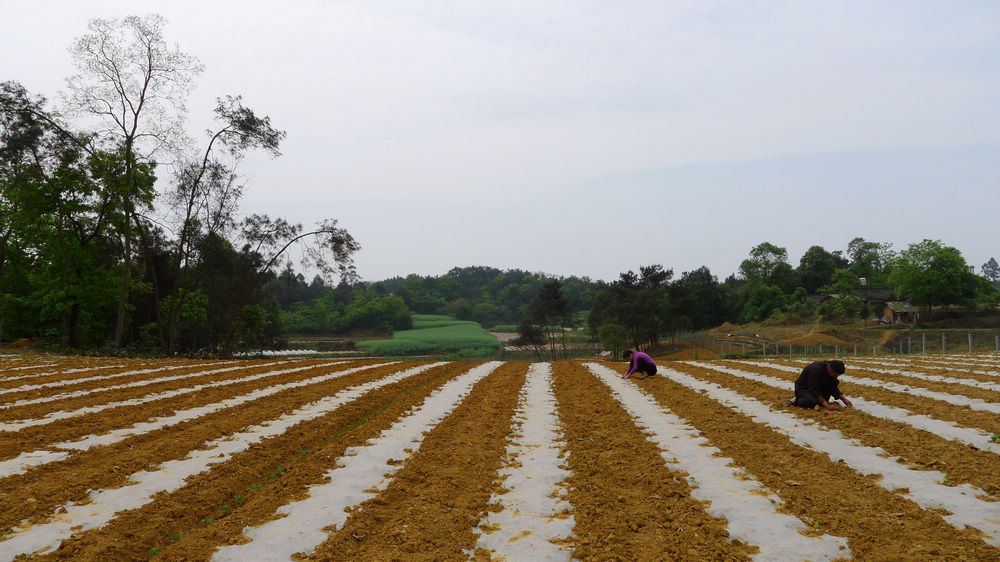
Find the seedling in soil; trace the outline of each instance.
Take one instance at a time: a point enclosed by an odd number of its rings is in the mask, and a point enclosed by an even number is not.
[[[181,534],[179,533],[174,533],[176,534],[171,534],[169,537],[171,541],[172,542],[176,542],[180,540],[181,538]]]
[[[231,507],[227,504],[223,504],[219,506],[221,511],[223,511],[225,514],[230,508]]]
[[[990,441],[996,443],[1000,443],[1000,434],[992,434],[991,437]]]
[[[161,547],[155,547],[151,549],[148,551],[149,558],[151,558],[155,557],[158,553],[160,551]]]
[[[305,449],[301,449],[299,452],[299,454],[304,456],[309,454],[310,452],[309,450]]]
[[[256,483],[255,484],[251,484],[249,488],[252,491],[258,491],[262,488],[262,484]]]
[[[214,518],[204,518],[202,519],[201,520],[201,524],[206,527],[210,526],[214,521]]]
[[[234,501],[238,504],[242,503],[244,500],[244,498],[238,495],[234,495],[233,497]]]

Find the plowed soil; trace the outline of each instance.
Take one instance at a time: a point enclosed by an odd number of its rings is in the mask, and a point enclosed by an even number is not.
[[[68,452],[68,456],[14,473],[0,473],[0,561],[17,559],[114,560],[209,560],[221,546],[251,543],[245,530],[275,521],[277,509],[308,496],[310,488],[337,477],[338,460],[369,443],[479,362],[443,363],[372,390],[333,410],[295,425],[197,473],[135,509],[117,512],[93,529],[77,529],[34,554],[10,548],[10,541],[60,519],[68,506],[89,504],[96,490],[128,489],[133,475],[188,456],[209,441],[226,438],[330,396],[428,362],[345,361],[332,365],[320,360],[220,362],[149,361],[27,356],[0,362],[0,424],[44,418],[60,411],[94,408],[92,413],[16,430],[0,428],[0,466],[28,451]],[[567,510],[555,517],[573,517],[573,536],[559,542],[568,558],[587,560],[749,560],[762,550],[732,535],[726,519],[710,515],[706,502],[692,498],[694,483],[670,461],[672,453],[660,449],[584,362],[564,361],[552,364],[552,388],[563,448]],[[505,491],[500,471],[511,459],[515,414],[529,364],[508,361],[481,380],[402,458],[387,461],[398,468],[385,488],[366,501],[347,508],[347,523],[327,530],[321,544],[302,544],[296,560],[487,560],[496,554],[477,546],[477,537],[492,530],[484,521],[505,506],[490,501],[494,493]],[[867,560],[999,560],[995,540],[972,528],[957,529],[944,519],[948,511],[918,506],[903,489],[885,490],[877,474],[863,475],[819,450],[796,445],[788,436],[713,398],[662,375],[630,382],[702,435],[743,477],[756,480],[782,502],[775,508],[802,521],[803,533],[846,538],[848,548],[829,556]],[[707,368],[703,361],[663,362],[661,366],[715,384],[869,447],[879,447],[911,471],[941,471],[946,486],[971,485],[1000,512],[1000,415],[883,388],[841,383],[842,392],[996,435],[997,447],[981,450],[912,426],[850,409],[835,412],[785,407],[796,373],[742,362],[720,361],[714,364],[787,381],[787,390]],[[280,392],[84,451],[57,449],[56,443],[102,433],[268,388],[350,369],[358,371]],[[848,374],[1000,403],[1000,391],[876,371],[902,367],[850,365]],[[213,387],[137,404],[104,407],[114,403],[297,366],[306,370]],[[914,362],[905,369],[982,382],[999,382],[1000,378]],[[86,382],[12,392],[16,387],[91,378]],[[109,387],[179,375],[194,376],[121,389]],[[173,365],[179,369],[115,376],[125,372]],[[17,406],[15,401],[53,398],[73,391],[81,394]],[[229,366],[241,367],[221,374],[196,374]],[[620,361],[601,364],[625,372]],[[999,370],[995,362],[978,370]]]

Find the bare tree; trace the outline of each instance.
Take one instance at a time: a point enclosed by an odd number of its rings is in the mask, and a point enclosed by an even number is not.
[[[195,267],[197,242],[207,236],[218,235],[225,237],[226,233],[236,227],[238,207],[244,188],[236,171],[238,164],[248,149],[255,148],[265,150],[275,157],[280,155],[278,148],[286,133],[272,127],[268,116],[260,117],[243,105],[241,96],[228,96],[218,100],[215,112],[219,128],[208,132],[209,140],[204,152],[198,159],[183,163],[177,171],[174,188],[168,198],[179,222],[178,237],[171,266],[174,280],[173,287],[168,287],[167,318],[159,325],[165,325],[164,346],[168,353],[174,352],[178,314],[189,297],[197,290],[199,279]],[[159,286],[155,298],[159,302]]]
[[[127,310],[126,305],[131,285],[133,222],[138,222],[140,207],[151,208],[152,194],[143,192],[143,184],[136,175],[137,164],[154,162],[159,155],[173,155],[188,142],[183,126],[187,111],[185,101],[203,67],[196,58],[167,43],[162,33],[167,21],[161,16],[154,14],[143,17],[131,16],[122,19],[94,19],[89,22],[90,33],[77,38],[70,49],[77,73],[67,79],[68,92],[63,94],[68,113],[88,118],[87,125],[94,128],[95,138],[121,154],[123,163],[118,186],[124,217],[118,226],[122,243],[122,268],[114,342],[117,347],[122,341]]]

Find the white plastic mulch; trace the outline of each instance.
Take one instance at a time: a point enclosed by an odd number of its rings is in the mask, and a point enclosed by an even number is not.
[[[135,472],[129,478],[133,485],[90,492],[88,503],[67,505],[61,513],[53,514],[51,522],[12,532],[5,541],[0,542],[0,555],[30,553],[43,549],[55,547],[73,533],[103,526],[113,519],[117,512],[136,509],[152,501],[155,494],[180,489],[189,477],[209,470],[211,465],[225,462],[235,454],[247,450],[251,445],[282,434],[295,425],[327,414],[371,391],[425,371],[443,363],[432,363],[405,370],[380,379],[352,387],[265,422],[244,429],[236,433],[209,441],[183,458],[163,463],[155,470]],[[252,556],[244,560],[261,560]]]
[[[159,383],[186,379],[244,369],[266,367],[263,365],[238,365],[211,370],[149,379],[115,385],[58,394],[49,395],[33,399],[24,399],[0,404],[0,409],[2,409],[77,397],[108,391],[139,387]],[[0,394],[11,392],[32,390],[58,386],[62,386],[95,380],[107,380],[113,378],[157,371],[166,369],[148,369],[150,370],[134,371],[105,376],[90,377],[69,381],[62,381],[37,385],[32,385],[0,391]]]
[[[174,370],[185,368],[197,368],[212,364],[210,362],[205,364],[177,365],[163,367],[135,370],[107,375],[100,375],[96,376],[62,380],[38,384],[32,384],[0,390],[0,394],[14,393],[46,388],[51,388],[71,385],[98,380],[106,380],[118,377],[130,376],[155,372]],[[65,371],[51,374],[65,374],[70,371]],[[85,371],[92,371],[96,369],[85,369]]]
[[[728,519],[728,530],[734,536],[761,549],[754,559],[780,561],[793,559],[825,560],[851,556],[846,539],[828,535],[811,537],[798,533],[809,528],[794,516],[778,512],[775,507],[783,501],[755,480],[737,476],[733,459],[725,458],[698,430],[665,409],[651,396],[604,365],[588,363],[587,367],[605,384],[609,386],[614,396],[639,425],[647,430],[648,438],[661,448],[668,469],[688,472],[693,498],[711,502],[707,510],[711,516]]]
[[[328,537],[327,528],[339,529],[346,521],[349,515],[344,509],[359,504],[373,497],[388,486],[394,474],[400,467],[399,463],[388,464],[389,459],[404,460],[420,447],[425,433],[447,416],[472,389],[474,385],[498,367],[501,363],[491,362],[479,366],[449,382],[426,398],[424,402],[365,445],[338,459],[338,467],[328,471],[329,482],[309,487],[307,498],[284,505],[278,509],[276,515],[283,516],[258,527],[244,529],[244,534],[251,539],[250,543],[223,547],[215,553],[212,560],[242,562],[287,561],[297,552],[310,553]]]
[[[994,377],[1000,377],[1000,371],[980,370],[970,368],[978,365],[971,365],[967,363],[934,362],[924,361],[889,361],[869,359],[854,359],[851,364],[858,365],[863,365],[865,369],[874,370],[869,365],[903,368],[934,369],[944,369],[955,372],[977,374]],[[945,378],[944,375],[930,374],[926,376]],[[892,371],[882,371],[885,372],[894,372]]]
[[[846,375],[838,377],[842,381],[877,388],[900,393],[929,398],[958,406],[965,406],[974,410],[985,411],[1000,414],[1000,402],[988,402],[981,399],[946,393],[933,391],[923,388],[875,379]],[[802,369],[774,363],[741,361],[742,363],[751,364],[788,372],[800,373]]]
[[[562,465],[565,461],[560,453],[563,444],[556,408],[556,402],[552,387],[551,371],[549,363],[534,363],[529,368],[526,381],[521,391],[512,433],[516,436],[508,447],[511,463],[500,471],[506,493],[494,496],[490,501],[503,505],[502,511],[490,515],[481,522],[496,530],[481,534],[477,542],[477,547],[493,550],[495,559],[550,561],[565,561],[571,559],[569,549],[549,541],[570,538],[575,521],[571,515],[556,516],[571,506],[561,496],[567,491],[560,483],[570,474]]]
[[[670,369],[663,369],[664,376],[689,388],[705,392],[707,396],[789,438],[793,443],[825,453],[834,462],[842,461],[862,474],[880,474],[878,484],[889,491],[908,489],[904,496],[927,509],[944,509],[953,513],[943,517],[948,523],[959,529],[969,526],[981,531],[983,540],[992,546],[1000,546],[1000,512],[996,503],[979,500],[976,495],[986,495],[983,491],[967,484],[951,487],[940,484],[947,476],[938,471],[922,471],[908,469],[880,448],[864,446],[855,439],[846,439],[838,430],[827,430],[783,411],[772,411],[769,406],[755,399],[725,388]]]
[[[128,366],[125,364],[106,364],[106,365],[83,367],[74,368],[57,371],[53,371],[14,376],[6,376],[4,372],[11,370],[6,367],[0,368],[0,381],[5,381],[18,380],[30,378],[37,378],[46,376],[72,374],[79,372],[84,372],[97,371],[116,368],[122,368]]]
[[[136,398],[80,408],[76,410],[51,412],[40,418],[16,420],[5,422],[0,422],[0,431],[18,431],[24,428],[49,424],[61,420],[77,417],[118,407],[127,406],[134,406],[196,392],[208,388],[214,388],[251,381],[304,370],[329,366],[339,363],[338,360],[326,363],[314,364],[293,368],[270,371],[235,379],[226,379],[168,391],[151,394]]]
[[[88,450],[93,447],[111,445],[127,439],[198,418],[224,409],[233,407],[269,396],[285,390],[312,385],[374,367],[363,366],[325,374],[300,381],[273,385],[218,402],[183,410],[178,410],[169,416],[154,418],[134,424],[129,427],[115,429],[105,433],[88,435],[69,441],[52,444],[47,448],[56,450],[39,450],[23,453],[15,458],[0,462],[0,478],[23,473],[31,468],[64,459],[71,454],[65,450]],[[387,366],[395,363],[383,363],[376,366]],[[321,366],[335,365],[335,362]]]
[[[980,449],[1000,454],[1000,447],[994,452],[992,448],[997,445],[990,434],[979,429],[964,427],[950,421],[941,420],[922,414],[918,414],[908,410],[855,396],[848,395],[855,408],[872,416],[905,424],[915,428],[927,431],[947,440],[957,440],[965,444],[974,446]],[[789,380],[743,371],[709,363],[685,362],[692,365],[721,372],[745,379],[762,383],[772,387],[788,390],[791,397],[794,385]]]

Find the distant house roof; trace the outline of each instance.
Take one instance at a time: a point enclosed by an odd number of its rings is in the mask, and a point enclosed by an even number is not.
[[[889,288],[875,287],[856,287],[855,290],[858,295],[864,300],[887,301],[893,297],[893,290]]]
[[[886,303],[889,308],[895,312],[900,313],[909,313],[916,312],[919,310],[913,304],[908,301],[890,301]]]
[[[838,297],[840,295],[832,294],[810,294],[805,296],[806,298],[817,303],[822,303],[828,300]]]

